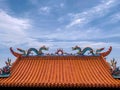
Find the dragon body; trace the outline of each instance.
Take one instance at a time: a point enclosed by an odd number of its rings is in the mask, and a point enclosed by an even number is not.
[[[44,46],[40,47],[38,51],[36,48],[29,48],[27,51],[19,48],[16,49],[23,54],[21,55],[23,56],[29,56],[30,55],[32,51],[37,55],[40,55],[45,54],[41,51],[44,50],[48,50],[48,48]]]
[[[100,53],[103,49],[104,51],[104,48],[98,49],[94,52],[94,50],[90,47],[86,47],[82,50],[79,46],[72,47],[73,50],[78,50],[77,54],[82,55],[84,55],[88,50],[90,54],[91,53],[93,55],[99,55],[99,51]]]
[[[90,53],[94,56],[98,55],[96,56],[101,55],[104,57],[106,56],[111,52],[112,48],[111,46],[107,52],[102,52],[104,53],[100,52],[104,50],[104,48],[99,48],[101,49],[94,50],[90,47],[86,47],[82,50],[79,46],[74,46],[76,47],[72,47],[72,50],[78,50],[77,54],[80,55],[85,55],[85,54],[88,50],[89,52]]]

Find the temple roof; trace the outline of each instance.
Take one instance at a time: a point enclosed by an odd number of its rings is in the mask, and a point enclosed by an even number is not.
[[[105,59],[101,56],[26,56],[28,57],[23,57],[17,58],[12,67],[11,68],[11,73],[10,77],[6,78],[0,78],[0,86],[4,87],[8,86],[13,87],[114,87],[120,87],[120,80],[118,79],[114,79],[111,74],[109,65],[108,64]]]

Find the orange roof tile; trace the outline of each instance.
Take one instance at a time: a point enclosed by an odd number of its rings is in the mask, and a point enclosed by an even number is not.
[[[22,57],[17,59],[13,65],[11,69],[11,73],[10,77],[6,78],[0,78],[0,86],[5,87],[9,86],[12,87],[120,87],[120,80],[118,79],[114,79],[111,74],[110,71],[110,69],[108,65],[102,56],[40,56],[29,56],[27,57]]]

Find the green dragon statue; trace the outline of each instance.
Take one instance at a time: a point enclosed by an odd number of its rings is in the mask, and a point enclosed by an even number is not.
[[[36,48],[29,48],[27,51],[19,48],[16,49],[22,53],[22,56],[29,56],[31,52],[32,51],[36,53],[36,55],[40,55],[45,54],[41,51],[44,50],[48,50],[48,47],[44,46],[40,47],[38,51]]]
[[[79,46],[74,46],[76,47],[72,47],[72,50],[78,50],[77,54],[79,55],[83,55],[88,51],[93,55],[99,55],[99,51],[100,53],[101,51],[105,49],[103,48],[98,49],[95,51],[90,47],[86,47],[82,50]]]

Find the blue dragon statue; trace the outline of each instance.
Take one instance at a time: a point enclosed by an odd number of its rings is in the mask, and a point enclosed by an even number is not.
[[[105,49],[103,48],[98,49],[95,51],[90,47],[86,47],[82,50],[79,46],[74,46],[76,47],[72,47],[72,50],[78,50],[77,54],[80,55],[84,55],[88,50],[89,52],[90,53],[95,56],[95,55],[99,55],[99,53],[103,50]]]
[[[44,46],[40,47],[38,51],[36,48],[29,48],[27,51],[19,48],[16,49],[22,53],[22,56],[29,56],[31,54],[31,50],[32,51],[36,53],[36,55],[40,55],[45,54],[41,51],[44,50],[48,50],[48,47]]]

